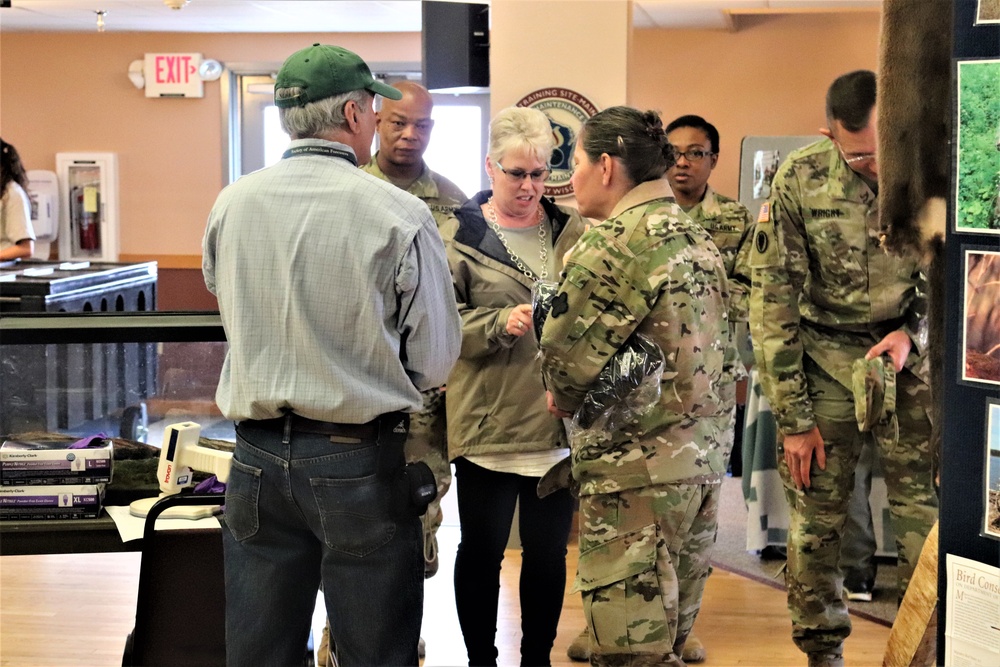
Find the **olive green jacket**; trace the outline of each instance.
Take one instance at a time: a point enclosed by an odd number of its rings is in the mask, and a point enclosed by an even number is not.
[[[446,401],[449,460],[469,455],[535,451],[567,447],[563,422],[548,413],[542,380],[538,346],[534,331],[519,337],[506,333],[506,323],[514,306],[531,302],[532,281],[516,268],[503,245],[484,219],[480,207],[492,193],[488,191],[478,194],[463,205],[440,230],[448,240],[446,247],[462,324],[463,339],[460,356],[449,377]],[[558,270],[562,271],[562,258],[579,237],[584,227],[583,219],[575,209],[560,207],[543,198],[542,204],[553,228],[555,262]]]

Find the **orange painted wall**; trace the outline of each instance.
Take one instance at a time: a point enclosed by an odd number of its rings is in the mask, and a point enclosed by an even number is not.
[[[203,99],[148,99],[127,80],[127,65],[147,52],[199,52],[223,62],[279,62],[293,51],[315,41],[339,43],[376,62],[419,62],[421,37],[418,33],[277,35],[158,33],[4,33],[0,42],[0,135],[17,146],[28,168],[55,169],[55,153],[67,151],[110,151],[118,153],[120,181],[121,253],[128,258],[148,257],[173,258],[162,266],[198,268],[204,221],[222,184],[220,83],[206,83]],[[627,103],[661,110],[666,121],[684,113],[701,113],[720,128],[723,152],[712,183],[721,191],[735,196],[737,190],[739,139],[745,135],[813,133],[823,122],[823,96],[830,81],[839,74],[859,67],[875,67],[879,19],[877,12],[743,17],[736,32],[700,30],[641,30],[633,32]]]
[[[0,134],[17,147],[27,168],[54,170],[56,152],[114,152],[118,154],[121,229],[119,250],[125,259],[140,256],[167,257],[167,263],[177,267],[200,267],[201,240],[207,215],[223,183],[220,82],[207,82],[203,99],[148,99],[127,80],[128,64],[148,52],[198,52],[222,62],[282,62],[291,52],[317,41],[340,44],[355,51],[368,60],[382,62],[420,62],[420,33],[342,34],[271,34],[95,33],[4,33],[0,42]]]
[[[638,30],[633,33],[629,78],[629,105],[661,111],[665,124],[682,114],[700,114],[717,127],[721,137],[720,159],[710,182],[718,191],[736,198],[738,190],[740,140],[747,135],[809,135],[825,125],[824,103],[826,90],[835,77],[855,69],[876,69],[880,13],[867,11],[835,14],[764,15],[737,17],[737,32],[701,30]]]

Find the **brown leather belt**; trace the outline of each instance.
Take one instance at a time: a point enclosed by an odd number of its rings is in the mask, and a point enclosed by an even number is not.
[[[328,422],[310,419],[289,412],[287,416],[264,420],[244,420],[239,423],[252,428],[257,428],[282,432],[286,429],[286,424],[290,421],[290,431],[295,432],[317,434],[365,440],[374,440],[378,435],[377,421],[373,421],[363,424],[352,424]]]

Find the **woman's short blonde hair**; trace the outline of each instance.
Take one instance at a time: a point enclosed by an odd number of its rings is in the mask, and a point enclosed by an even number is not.
[[[549,163],[555,144],[555,139],[550,123],[544,113],[536,109],[521,107],[508,107],[497,113],[490,123],[488,153],[493,163],[502,160],[505,155],[515,152],[526,152],[545,164]]]

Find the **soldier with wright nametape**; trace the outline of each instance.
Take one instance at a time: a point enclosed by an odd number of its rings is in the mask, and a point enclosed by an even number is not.
[[[889,255],[882,247],[877,211],[878,164],[874,72],[858,70],[835,79],[827,94],[827,138],[791,153],[776,175],[769,207],[758,218],[751,264],[753,273],[750,303],[750,321],[757,368],[780,430],[777,458],[791,512],[786,578],[795,644],[807,654],[810,667],[843,666],[843,643],[851,630],[839,564],[841,534],[853,490],[856,465],[865,440],[873,437],[884,472],[899,552],[900,598],[904,592],[937,511],[930,447],[929,388],[926,382],[926,343],[919,257]],[[896,371],[896,415],[880,415],[869,431],[860,432],[853,389],[851,368],[861,358],[873,361],[884,354],[886,374]]]

